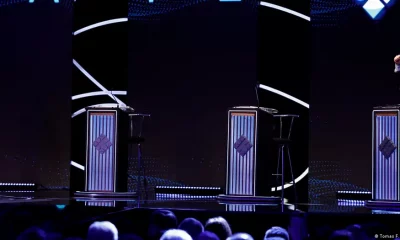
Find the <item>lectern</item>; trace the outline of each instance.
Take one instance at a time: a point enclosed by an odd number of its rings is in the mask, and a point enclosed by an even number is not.
[[[271,188],[275,182],[273,178],[273,173],[276,168],[277,151],[273,142],[274,122],[273,114],[278,111],[272,109],[253,107],[236,107],[228,110],[227,159],[226,186],[226,193],[225,197],[233,196],[237,197],[242,201],[250,197],[267,197],[271,192]],[[279,198],[273,197],[273,199],[279,201]]]
[[[75,172],[71,171],[71,189],[76,196],[104,197],[107,196],[117,197],[116,195],[127,197],[127,181],[128,157],[128,141],[129,131],[128,113],[118,108],[86,108],[86,121],[85,126],[80,133],[75,133],[75,136],[80,136],[85,139],[84,146],[76,146],[72,138],[72,145],[75,158],[73,161],[83,167],[80,169],[73,168]],[[82,170],[77,173],[78,170]]]
[[[400,165],[398,139],[399,141],[399,121],[400,105],[395,106],[377,107],[373,109],[372,118],[373,124],[372,155],[372,201],[367,203],[371,206],[379,206],[383,207],[388,206],[394,207],[400,206],[400,173],[399,169]]]

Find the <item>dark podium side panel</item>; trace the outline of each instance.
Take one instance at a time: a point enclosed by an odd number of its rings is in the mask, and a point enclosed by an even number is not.
[[[253,108],[245,109],[232,109],[228,111],[228,137],[227,166],[226,195],[232,195],[255,196],[270,196],[272,188],[274,184],[273,174],[276,170],[278,155],[277,157],[278,149],[273,142],[274,122],[273,115],[265,111]]]
[[[128,147],[128,117],[126,113],[116,108],[89,108],[84,116],[80,116],[79,121],[73,121],[72,142],[71,181],[70,185],[72,195],[76,191],[93,192],[127,192]]]

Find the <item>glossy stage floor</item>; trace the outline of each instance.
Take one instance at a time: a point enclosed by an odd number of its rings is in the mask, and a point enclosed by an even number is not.
[[[183,194],[174,194],[149,192],[147,197],[143,196],[139,198],[101,198],[79,197],[71,197],[68,191],[50,191],[42,190],[40,191],[9,191],[0,193],[0,206],[25,204],[36,205],[46,204],[47,205],[99,207],[103,207],[112,210],[119,210],[139,208],[162,208],[186,210],[195,210],[202,211],[207,210],[229,212],[253,212],[262,213],[281,212],[281,205],[256,202],[258,203],[244,202],[227,202],[219,201],[216,196],[211,196]],[[324,213],[369,214],[391,214],[396,215],[400,214],[400,210],[376,210],[366,207],[366,201],[354,199],[338,199],[333,195],[326,196],[320,200],[318,204],[310,203],[298,203],[296,208],[292,203],[286,201],[285,207],[285,212]]]
[[[104,214],[110,214],[123,211],[138,210],[169,209],[173,211],[190,212],[210,212],[222,214],[244,213],[248,214],[265,215],[270,214],[297,215],[306,216],[310,219],[316,217],[321,220],[327,215],[326,221],[330,222],[330,219],[335,219],[340,218],[343,225],[353,221],[358,222],[368,220],[387,218],[400,220],[400,211],[390,210],[374,210],[365,206],[365,201],[346,199],[339,200],[332,196],[328,196],[318,204],[306,203],[298,203],[296,209],[292,203],[285,203],[285,210],[282,214],[282,205],[257,203],[244,203],[238,202],[230,203],[218,201],[216,196],[201,196],[178,194],[157,194],[153,192],[149,192],[147,198],[123,199],[124,198],[107,199],[75,198],[70,196],[68,191],[32,191],[30,192],[7,192],[0,195],[0,209],[16,206],[55,206],[60,209],[67,208],[88,209]]]

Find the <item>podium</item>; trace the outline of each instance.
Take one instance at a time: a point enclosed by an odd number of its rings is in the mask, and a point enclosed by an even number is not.
[[[82,169],[71,168],[71,191],[75,196],[82,197],[89,197],[93,198],[98,197],[110,197],[114,198],[119,197],[133,197],[135,193],[128,193],[127,185],[128,153],[128,148],[129,124],[128,113],[120,108],[86,108],[85,128],[80,128],[81,132],[75,132],[74,137],[79,136],[85,140],[84,144],[78,142],[74,144],[74,138],[72,139],[72,150],[75,164],[82,166]]]
[[[221,200],[230,201],[228,200],[263,202],[269,202],[280,203],[280,197],[269,197],[272,188],[275,182],[273,175],[274,170],[276,170],[276,161],[278,158],[278,152],[273,141],[274,123],[274,118],[273,114],[278,112],[272,109],[253,107],[236,107],[228,110],[228,126],[226,188],[226,195],[218,197]]]
[[[374,108],[372,115],[373,127],[373,137],[372,141],[373,145],[372,154],[372,201],[367,202],[367,206],[375,208],[400,208],[400,159],[399,157],[400,151],[398,143],[399,139],[399,129],[400,105],[394,106],[378,107]]]

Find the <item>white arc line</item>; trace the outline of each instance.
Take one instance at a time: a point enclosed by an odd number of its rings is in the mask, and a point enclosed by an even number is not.
[[[107,95],[112,99],[122,106],[126,106],[126,104],[124,103],[119,99],[115,96],[111,94],[109,90],[108,90],[103,86],[93,77],[74,59],[73,58],[73,63],[86,77],[98,87],[104,92],[107,92]]]
[[[73,161],[71,161],[70,164],[75,167],[79,169],[84,171],[85,169],[85,167],[84,166],[77,163]]]
[[[309,104],[306,103],[288,94],[281,91],[262,84],[259,84],[259,88],[266,90],[281,96],[293,101],[309,109]],[[296,183],[302,180],[309,172],[309,168],[307,168],[301,175],[296,178],[294,182]],[[274,188],[276,187],[271,188],[272,193],[273,192],[276,191],[280,191],[282,190],[282,186],[278,186],[278,187]],[[292,186],[293,186],[293,181],[289,183],[284,185],[284,189],[288,188]]]
[[[103,95],[109,95],[107,94],[118,95],[127,95],[127,91],[112,91],[108,92],[102,91],[98,91],[94,92],[90,92],[76,95],[72,96],[72,100],[75,100],[88,97]]]
[[[99,104],[88,106],[77,111],[72,114],[71,118],[73,118],[85,112],[86,112],[86,108],[95,107],[113,108],[117,108],[119,107],[118,104],[112,103],[106,103],[102,104]]]
[[[75,35],[75,36],[86,31],[99,27],[107,25],[116,23],[127,22],[128,20],[128,18],[116,18],[118,19],[113,19],[100,22],[87,26],[78,30],[72,33]]]
[[[300,13],[284,7],[277,5],[266,2],[261,1],[260,4],[262,6],[268,7],[271,8],[288,13],[289,14],[296,16],[305,20],[310,21],[310,17]]]
[[[307,168],[303,173],[294,180],[295,183],[297,183],[303,179],[309,172],[309,168]],[[282,186],[277,186],[275,190],[275,187],[271,188],[271,191],[280,191],[282,190]],[[288,188],[292,186],[293,186],[293,181],[284,185],[284,189]]]
[[[281,11],[295,16],[303,19],[307,21],[311,21],[310,17],[300,13],[284,7],[277,5],[261,1],[260,4],[262,6],[267,7]],[[265,85],[260,84],[259,86],[260,88],[274,93],[293,101],[309,109],[309,104],[306,103],[290,95],[278,90]],[[307,168],[300,176],[295,179],[296,183],[303,179],[309,172],[309,168]],[[283,186],[279,186],[275,188],[270,189],[272,190],[270,191],[281,191]],[[284,185],[283,189],[293,186],[293,182]]]
[[[301,100],[288,94],[274,88],[261,84],[259,84],[259,88],[269,91],[286,98],[295,102],[309,109],[309,104],[308,104]]]

